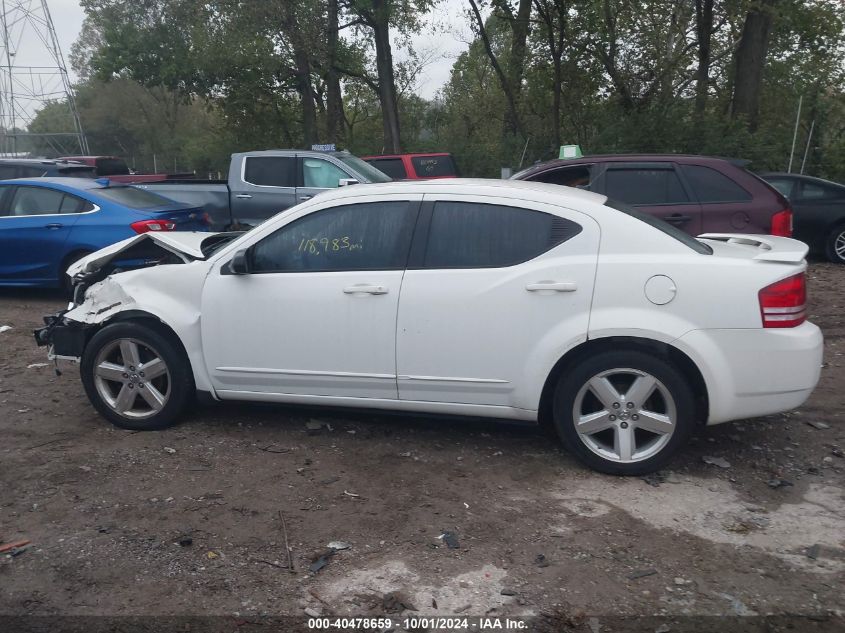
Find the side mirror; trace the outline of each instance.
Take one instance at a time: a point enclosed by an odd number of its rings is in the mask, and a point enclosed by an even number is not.
[[[249,274],[251,270],[249,252],[247,248],[236,252],[233,256],[229,264],[229,269],[232,274],[239,275]]]
[[[359,180],[352,178],[341,178],[338,183],[338,187],[342,187],[352,185],[359,184]]]

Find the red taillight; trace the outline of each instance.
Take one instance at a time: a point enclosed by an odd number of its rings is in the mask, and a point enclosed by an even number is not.
[[[130,226],[136,233],[140,234],[148,232],[172,231],[176,230],[176,223],[169,220],[143,220],[132,223]]]
[[[793,215],[791,209],[785,209],[772,215],[771,228],[771,235],[787,237],[792,237],[793,229]]]
[[[758,295],[763,324],[763,328],[789,328],[798,326],[806,320],[806,292],[805,273],[800,273],[777,282],[766,287],[759,291]]]

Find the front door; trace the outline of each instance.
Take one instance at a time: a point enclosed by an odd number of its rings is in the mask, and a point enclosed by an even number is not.
[[[251,273],[239,275],[229,274],[228,259],[219,261],[212,269],[204,287],[202,302],[202,329],[203,349],[214,388],[221,397],[237,397],[249,392],[330,397],[396,399],[395,332],[400,288],[419,204],[407,196],[387,201],[382,195],[377,202],[366,199],[302,214],[293,213],[281,227],[260,232],[247,250]]]
[[[418,232],[428,237],[422,253],[415,247],[403,284],[398,320],[397,337],[399,399],[444,402],[536,409],[540,392],[531,395],[527,386],[542,384],[550,357],[557,360],[568,348],[586,339],[600,234],[596,223],[588,215],[534,202],[524,208],[513,202],[495,203],[484,197],[429,195],[425,196]],[[555,347],[561,341],[568,341],[564,348]]]

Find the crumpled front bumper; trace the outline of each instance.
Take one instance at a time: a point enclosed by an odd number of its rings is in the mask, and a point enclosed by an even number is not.
[[[50,346],[48,355],[50,359],[58,358],[72,360],[79,360],[89,337],[92,326],[65,319],[62,315],[63,313],[43,317],[45,326],[33,331],[37,346]]]

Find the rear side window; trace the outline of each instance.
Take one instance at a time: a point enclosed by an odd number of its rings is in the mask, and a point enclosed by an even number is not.
[[[605,192],[607,196],[634,205],[646,205],[679,204],[688,203],[689,199],[676,173],[673,168],[659,169],[637,168],[608,168],[605,175]]]
[[[292,157],[248,157],[245,159],[244,182],[259,186],[282,187],[296,187],[296,159]]]
[[[402,200],[339,206],[315,212],[284,226],[251,247],[252,268],[254,272],[311,272],[403,269],[406,264],[416,213],[416,205]]]
[[[839,197],[845,197],[845,189],[838,191],[836,188],[809,182],[803,182],[801,185],[801,198],[807,200],[818,200],[831,199]]]
[[[366,161],[370,164],[394,180],[401,180],[407,178],[407,176],[403,162],[401,158],[392,158],[388,159],[373,159]]]
[[[538,211],[498,205],[443,201],[436,203],[433,210],[423,262],[423,268],[483,268],[512,266],[532,259],[580,233],[582,229],[580,225],[560,217]]]
[[[98,176],[123,175],[127,175],[130,173],[127,165],[124,160],[117,158],[98,158],[96,161],[96,172]]]
[[[682,168],[689,184],[698,199],[702,203],[745,202],[752,200],[752,195],[742,187],[720,172],[709,167],[694,165],[683,165]]]
[[[431,177],[455,176],[456,174],[454,163],[451,156],[421,156],[417,157],[412,157],[411,161],[417,176],[422,178]]]
[[[701,242],[675,226],[663,220],[646,213],[642,213],[623,202],[607,198],[605,206],[615,209],[639,220],[651,226],[684,244],[696,252],[702,254],[711,255],[713,251],[709,246]]]
[[[48,170],[43,167],[30,167],[24,166],[19,168],[18,178],[33,178],[42,177],[48,174]]]
[[[787,198],[791,197],[792,193],[793,184],[792,180],[782,179],[766,179],[766,182],[776,189],[780,193]]]

